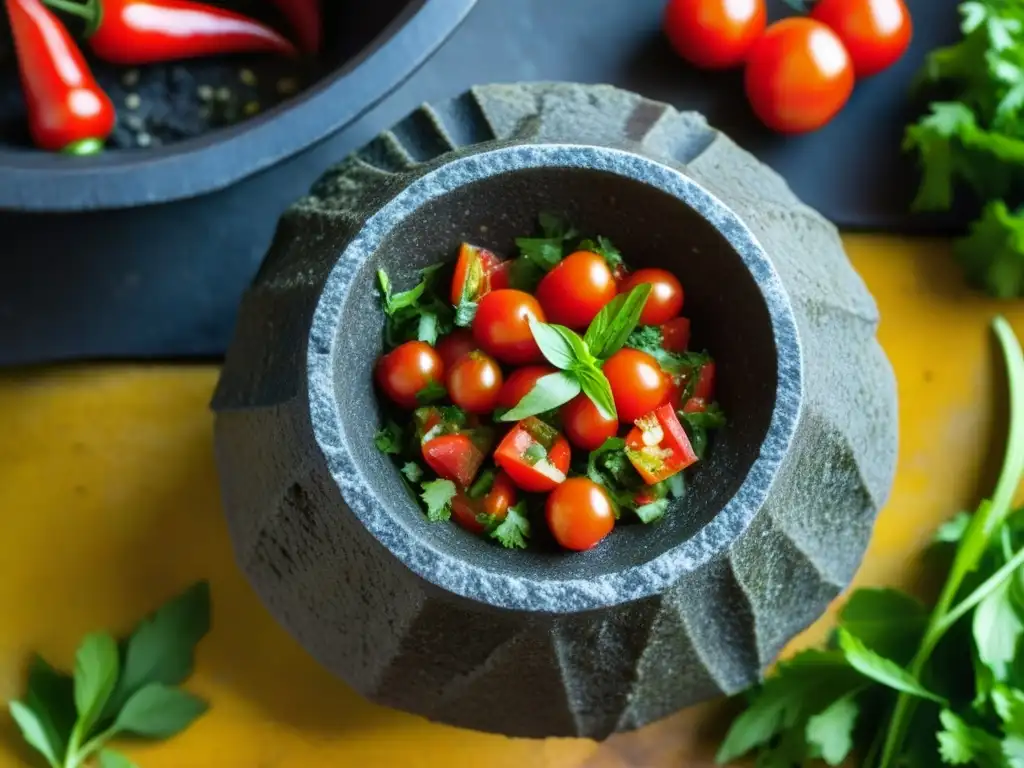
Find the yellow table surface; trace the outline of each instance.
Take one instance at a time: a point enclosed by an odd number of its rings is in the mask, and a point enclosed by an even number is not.
[[[211,444],[212,419],[207,406],[218,372],[211,366],[82,365],[0,373],[0,701],[16,697],[22,690],[25,661],[33,650],[68,669],[80,636],[91,630],[127,631],[136,619],[191,582],[209,577],[213,593],[214,628],[199,648],[196,673],[188,687],[211,701],[211,711],[183,735],[158,745],[124,744],[123,750],[145,768],[257,768],[329,766],[535,766],[599,768],[709,765],[723,727],[722,704],[700,707],[601,744],[585,740],[521,740],[454,729],[370,704],[324,671],[271,619],[236,567],[221,511]],[[1005,388],[987,323],[1002,311],[1024,337],[1024,301],[1005,305],[966,290],[943,242],[852,236],[844,238],[852,259],[876,297],[883,315],[880,337],[897,373],[900,402],[900,449],[897,481],[856,584],[914,586],[920,575],[918,556],[938,523],[990,491],[1004,438]],[[6,714],[0,712],[0,768],[34,764]],[[793,644],[819,641],[828,625],[828,614]]]

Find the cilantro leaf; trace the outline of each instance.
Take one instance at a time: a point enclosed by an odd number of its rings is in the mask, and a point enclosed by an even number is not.
[[[860,709],[853,695],[847,695],[838,699],[821,712],[808,720],[805,731],[807,743],[816,748],[825,762],[832,766],[838,766],[846,759],[853,747],[853,732]]]
[[[1002,681],[1007,679],[1010,666],[1014,660],[1024,629],[1018,610],[1011,600],[1011,582],[1008,581],[996,589],[979,603],[973,614],[972,631],[979,659],[994,672],[995,679]]]
[[[957,241],[954,246],[954,253],[970,283],[999,298],[1012,298],[1024,296],[1024,208],[1011,212],[1003,201],[994,201],[986,206],[980,219],[973,224],[968,236]]]
[[[393,455],[399,455],[402,451],[402,446],[405,438],[402,428],[397,425],[394,421],[388,421],[388,423],[374,435],[374,442],[377,448],[383,453]]]
[[[416,484],[421,481],[424,473],[421,467],[416,462],[406,462],[401,468],[400,470],[405,478],[411,483]]]
[[[586,474],[589,479],[604,488],[615,505],[617,510],[621,508],[634,509],[634,499],[638,491],[646,485],[628,458],[625,441],[620,437],[609,438],[597,449],[589,453],[586,468]]]
[[[428,521],[437,522],[449,520],[451,515],[451,502],[457,494],[457,488],[451,480],[437,479],[421,483],[422,490],[421,497],[426,507]]]
[[[538,223],[545,238],[554,239],[565,241],[572,240],[578,236],[577,230],[562,216],[548,212],[541,212],[538,217]]]
[[[905,593],[896,590],[863,588],[855,591],[840,611],[838,621],[840,626],[856,637],[870,650],[886,658],[902,663],[909,662],[923,635],[927,621],[927,612],[921,603]]]
[[[558,216],[543,212],[539,217],[539,222],[543,237],[535,237],[517,238],[515,242],[521,253],[522,260],[528,262],[542,274],[551,270],[561,261],[564,255],[564,246],[567,241],[577,236],[576,230],[567,224],[565,220]]]
[[[383,308],[386,316],[385,341],[388,347],[394,347],[410,340],[419,340],[432,345],[453,327],[452,308],[438,294],[438,283],[440,271],[443,266],[439,264],[420,270],[421,280],[412,289],[395,294],[390,278],[382,268],[377,273]]]
[[[928,690],[906,670],[894,662],[881,656],[868,648],[864,643],[845,629],[840,628],[838,634],[839,644],[847,661],[852,667],[865,676],[894,690],[942,704],[946,704],[945,699]]]
[[[941,711],[940,718],[943,730],[938,733],[939,752],[944,762],[953,765],[977,765],[983,767],[998,768],[1004,764],[1002,760],[1002,747],[999,740],[980,728],[972,727],[949,709]]]
[[[526,501],[520,501],[517,505],[510,507],[505,518],[489,532],[489,536],[497,541],[504,547],[510,549],[520,548],[525,550],[530,534],[530,523],[526,513]]]
[[[443,384],[435,380],[431,380],[421,389],[416,394],[416,401],[422,405],[433,403],[446,397],[447,391]]]
[[[596,241],[588,239],[581,241],[578,246],[579,250],[588,251],[599,255],[604,258],[610,269],[614,270],[624,266],[624,260],[621,253],[608,238],[602,236],[598,236]]]

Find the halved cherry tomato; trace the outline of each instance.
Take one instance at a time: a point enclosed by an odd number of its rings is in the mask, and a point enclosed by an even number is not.
[[[627,347],[620,350],[610,357],[603,366],[603,371],[610,384],[618,416],[621,422],[631,422],[648,413],[667,401],[671,392],[671,381],[664,373],[654,357],[644,352]]]
[[[538,301],[532,296],[524,292],[511,289],[504,289],[490,292],[480,300],[472,328],[474,337],[482,349],[503,363],[521,365],[540,361],[542,356],[528,324],[531,319],[542,322],[546,322],[546,316]]]
[[[422,445],[422,452],[425,460],[432,470],[441,478],[450,480],[462,487],[470,486],[485,457],[485,451],[466,433],[444,435],[430,439]]]
[[[810,17],[829,26],[843,42],[852,60],[857,79],[873,75],[886,69],[898,61],[908,48],[912,37],[912,23],[910,13],[903,0],[821,0],[813,6]]]
[[[476,350],[459,359],[448,371],[446,380],[448,393],[455,405],[470,413],[481,414],[488,413],[496,407],[503,382],[503,377],[501,369],[495,360],[483,352]]]
[[[575,477],[567,480],[552,491],[546,502],[546,517],[549,528],[557,542],[564,548],[576,551],[583,551],[593,548],[613,530],[615,522],[614,510],[605,490],[599,485],[585,477]]]
[[[461,357],[479,348],[469,329],[456,329],[439,340],[435,347],[443,362],[446,371],[450,369]]]
[[[663,24],[666,35],[677,53],[692,64],[705,68],[728,68],[742,64],[752,45],[765,28],[767,16],[765,0],[670,0],[666,8]]]
[[[380,359],[376,367],[376,377],[378,384],[387,396],[400,407],[410,409],[418,405],[417,395],[432,382],[442,383],[444,379],[444,365],[440,356],[430,345],[419,341],[410,341],[401,345]]]
[[[507,409],[515,407],[534,387],[539,378],[558,372],[553,366],[539,365],[517,368],[506,380],[499,394],[497,405],[498,407]]]
[[[635,271],[622,286],[620,292],[627,293],[640,284],[650,284],[652,289],[639,319],[639,325],[661,325],[675,318],[683,308],[684,294],[682,285],[674,275],[666,270],[654,268],[648,268]]]
[[[482,498],[470,498],[468,491],[460,491],[451,502],[453,519],[462,527],[475,534],[482,534],[486,528],[478,519],[478,515],[486,515],[498,520],[503,520],[507,515],[507,510],[517,502],[517,489],[505,472],[498,472],[490,489]]]
[[[661,326],[662,338],[662,347],[667,351],[677,353],[681,353],[687,350],[689,345],[691,328],[689,319],[684,317],[679,317],[669,321]]]
[[[576,251],[560,261],[540,282],[536,294],[549,322],[563,325],[577,329],[586,328],[603,307],[616,296],[616,284],[605,257],[589,251]]]
[[[562,424],[568,438],[573,445],[588,451],[596,450],[609,438],[617,435],[619,423],[616,418],[606,419],[586,394],[580,394],[561,408]]]
[[[784,133],[798,133],[816,130],[830,121],[846,104],[854,88],[854,73],[852,61],[843,43],[833,30],[821,22],[806,18],[787,18],[770,26],[754,45],[748,57],[745,73],[746,93],[754,112],[768,128]]]
[[[453,305],[457,305],[464,301],[478,301],[491,289],[490,275],[501,263],[497,256],[490,251],[462,242],[451,286],[451,300]]]
[[[501,442],[494,455],[495,461],[520,489],[530,492],[548,492],[565,481],[571,457],[571,451],[568,441],[554,428],[534,417],[530,417],[517,423]]]
[[[697,461],[697,457],[683,428],[671,404],[665,404],[636,421],[636,425],[626,437],[626,452],[630,461],[647,484],[653,485],[674,475]]]

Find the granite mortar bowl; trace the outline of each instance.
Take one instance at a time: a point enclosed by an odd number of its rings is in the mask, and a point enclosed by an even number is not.
[[[316,659],[371,700],[453,725],[520,736],[604,736],[644,725],[689,705],[741,690],[757,680],[786,642],[813,621],[853,577],[895,464],[894,384],[874,334],[877,315],[826,221],[792,202],[782,217],[769,199],[756,203],[763,166],[747,166],[751,186],[732,187],[727,163],[749,157],[692,114],[678,116],[701,140],[683,143],[692,162],[684,164],[633,140],[599,146],[566,144],[558,121],[545,142],[545,123],[518,117],[505,90],[491,103],[483,92],[472,95],[501,138],[421,160],[440,113],[416,114],[330,171],[282,219],[273,246],[245,298],[214,401],[216,450],[226,514],[237,559],[270,611]],[[683,280],[697,347],[707,347],[719,362],[719,398],[729,418],[705,463],[693,472],[689,495],[657,525],[622,525],[594,550],[573,555],[542,544],[529,551],[508,551],[449,524],[429,523],[372,439],[382,417],[371,369],[382,349],[383,318],[374,273],[383,266],[398,287],[410,286],[421,267],[451,258],[464,239],[510,254],[515,236],[532,231],[541,211],[562,212],[585,233],[610,237],[633,264],[667,266]],[[621,114],[636,131],[674,119],[675,112],[651,110],[626,94]],[[581,99],[572,86],[543,86],[571,112],[620,94],[609,89]]]
[[[0,13],[0,179],[0,209],[49,212],[117,208],[172,201],[215,191],[287,159],[362,115],[411,74],[453,32],[476,0],[379,0],[373,4],[324,1],[324,50],[312,61],[291,61],[268,55],[213,57],[135,68],[90,61],[98,80],[114,101],[119,121],[107,152],[93,157],[71,157],[32,149],[9,29]],[[287,33],[288,27],[271,3],[251,0],[222,0],[221,4],[253,16]],[[200,86],[231,97],[228,104],[199,98]],[[301,90],[293,95],[274,86],[287,80]],[[153,145],[144,149],[133,138],[140,131]],[[244,109],[255,104],[262,112],[246,118]],[[67,16],[69,28],[77,30],[81,23]],[[216,117],[229,109],[238,115],[232,118]],[[240,70],[248,70],[245,84],[239,80]],[[130,83],[122,78],[131,69],[134,78]]]

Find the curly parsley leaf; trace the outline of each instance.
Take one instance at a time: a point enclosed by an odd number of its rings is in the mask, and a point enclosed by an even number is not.
[[[457,494],[457,488],[451,480],[437,479],[431,481],[423,482],[421,486],[422,490],[421,497],[426,507],[428,519],[433,522],[437,522],[449,520],[451,515],[451,502]]]
[[[393,455],[401,455],[403,443],[405,438],[402,428],[397,425],[394,421],[388,421],[384,427],[375,434],[374,439],[375,446],[383,453]]]
[[[489,532],[489,536],[497,541],[504,547],[510,549],[526,549],[530,535],[530,522],[526,514],[526,501],[520,501],[517,505],[510,507],[505,518]]]

